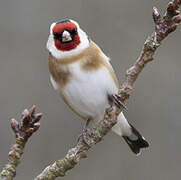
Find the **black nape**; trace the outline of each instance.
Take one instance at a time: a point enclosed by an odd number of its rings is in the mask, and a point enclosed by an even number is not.
[[[56,22],[56,24],[62,24],[60,23],[70,22],[70,20],[68,19],[63,19],[61,20]]]

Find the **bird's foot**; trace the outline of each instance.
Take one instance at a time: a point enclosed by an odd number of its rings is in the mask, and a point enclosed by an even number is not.
[[[84,127],[83,132],[80,136],[79,134],[78,141],[79,142],[80,141],[87,145],[89,148],[90,146],[90,145],[92,142],[91,138],[92,134],[90,129],[88,128],[85,129]]]
[[[86,123],[83,129],[83,133],[79,136],[78,141],[79,142],[81,140],[88,146],[90,147],[90,145],[92,142],[91,138],[92,134],[91,130],[88,128],[88,127],[90,120],[89,118],[86,122]]]
[[[92,134],[90,129],[88,128],[84,128],[83,130],[82,137],[83,141],[86,145],[90,147],[91,142],[91,138]]]

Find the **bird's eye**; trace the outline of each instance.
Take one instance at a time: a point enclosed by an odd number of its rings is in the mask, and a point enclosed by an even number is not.
[[[57,33],[53,33],[54,37],[54,39],[60,40],[61,38],[61,34]]]
[[[71,33],[72,35],[76,35],[77,33],[77,28],[76,28],[72,30]]]

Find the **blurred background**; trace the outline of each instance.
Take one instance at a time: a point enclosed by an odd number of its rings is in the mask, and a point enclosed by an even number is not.
[[[112,60],[112,64],[119,78],[120,82],[124,79],[124,75],[127,68],[134,63],[139,54],[143,44],[147,36],[152,33],[154,27],[152,19],[152,7],[155,6],[163,13],[168,2],[164,0],[126,0],[122,1],[118,0],[50,0],[33,0],[29,1],[19,0],[8,0],[0,2],[0,88],[0,169],[7,161],[7,156],[11,144],[15,142],[10,126],[10,120],[12,117],[19,119],[21,113],[24,108],[28,108],[35,104],[38,111],[43,112],[44,115],[41,121],[41,128],[30,140],[26,146],[22,162],[17,170],[17,175],[15,179],[22,180],[30,180],[41,172],[44,168],[55,160],[64,156],[68,149],[74,146],[81,131],[84,123],[66,106],[53,89],[49,81],[48,62],[48,53],[46,50],[46,43],[49,33],[49,27],[52,22],[68,17],[77,20],[81,26],[88,34],[104,51]],[[181,95],[181,57],[180,53],[181,31],[181,26],[177,31],[168,37],[163,44],[158,50],[155,56],[155,60],[146,67],[137,81],[132,95],[128,103],[129,111],[125,113],[130,122],[141,132],[150,143],[150,148],[146,150],[138,157],[133,154],[123,140],[111,132],[105,137],[103,141],[90,150],[88,154],[88,159],[84,160],[63,178],[66,180],[107,180],[111,179],[132,180],[161,180],[180,179],[181,155],[181,142],[180,138],[181,124],[180,109]]]

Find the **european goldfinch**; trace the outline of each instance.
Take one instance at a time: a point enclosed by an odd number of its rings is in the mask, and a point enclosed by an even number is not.
[[[110,63],[110,60],[94,42],[90,40],[84,31],[80,27],[78,23],[70,19],[66,19],[53,23],[50,28],[50,34],[47,43],[47,48],[49,52],[49,63],[50,79],[52,84],[67,105],[84,120],[88,120],[91,122],[97,122],[103,119],[106,107],[109,107],[111,96],[118,93],[119,86],[117,78],[113,69]],[[132,150],[136,154],[140,154],[140,149],[145,148],[149,146],[148,142],[144,138],[126,119],[123,113],[120,113],[117,120],[117,124],[112,129],[117,135],[122,136]]]

